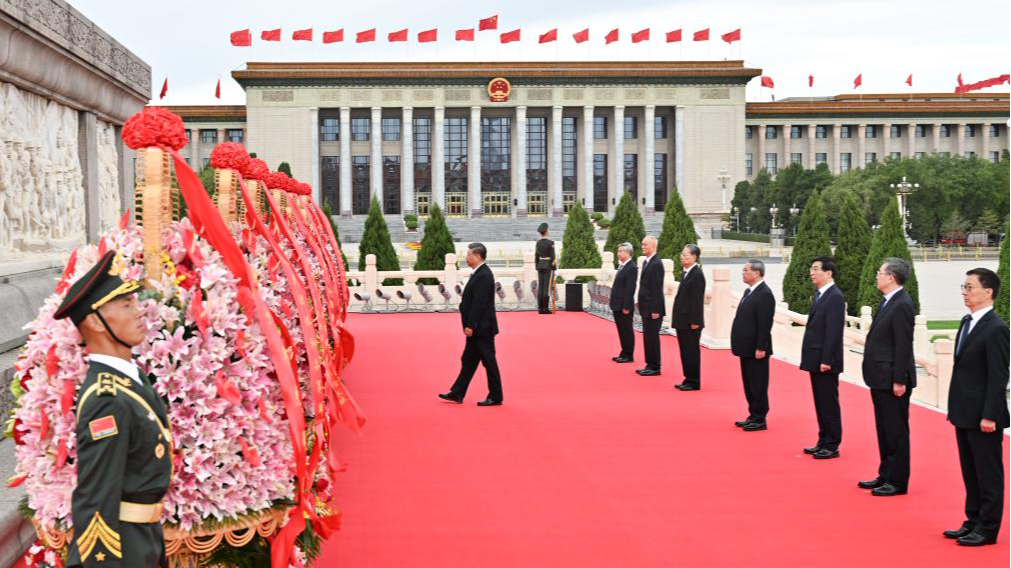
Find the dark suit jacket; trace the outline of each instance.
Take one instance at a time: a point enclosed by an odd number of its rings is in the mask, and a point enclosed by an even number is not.
[[[648,318],[654,313],[658,313],[662,317],[666,315],[665,301],[663,293],[663,287],[665,275],[662,260],[658,255],[654,254],[652,258],[646,265],[640,277],[638,300],[640,316]]]
[[[773,355],[771,331],[776,305],[774,294],[767,284],[763,280],[750,295],[739,304],[732,326],[731,335],[731,348],[734,355],[740,357],[754,358],[756,349],[766,351],[766,357]]]
[[[618,270],[611,289],[609,303],[611,310],[622,310],[626,309],[631,311],[634,307],[635,301],[635,291],[637,282],[638,268],[634,259],[630,259],[625,265]]]
[[[469,279],[464,290],[460,306],[462,326],[472,328],[475,336],[497,336],[498,330],[495,308],[495,289],[494,278],[491,270],[486,264],[479,267]]]
[[[913,348],[913,334],[915,315],[912,299],[903,288],[896,292],[875,317],[865,340],[865,349],[862,364],[863,379],[870,389],[891,390],[893,383],[901,383],[913,389],[916,385],[916,375]]]
[[[1009,428],[1009,415],[1005,395],[1009,380],[1009,328],[993,310],[985,314],[971,331],[960,349],[958,340],[961,336],[961,327],[956,340],[956,352],[948,400],[948,420],[958,428],[977,429],[983,418],[995,421],[998,428]]]
[[[677,329],[690,329],[691,325],[698,325],[700,329],[704,326],[704,300],[706,284],[706,280],[701,266],[696,264],[680,283],[674,301],[672,319],[672,328]]]
[[[538,270],[553,270],[556,257],[554,243],[551,239],[545,238],[537,240],[535,247],[535,268]]]
[[[837,284],[833,284],[812,307],[808,317],[803,339],[800,369],[811,372],[820,373],[820,364],[830,365],[832,373],[843,373],[843,334],[845,323],[845,299]]]

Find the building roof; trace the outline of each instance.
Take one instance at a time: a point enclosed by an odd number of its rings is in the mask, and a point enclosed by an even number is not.
[[[1011,99],[1007,93],[974,93],[962,95],[947,93],[920,93],[906,94],[893,94],[839,95],[832,97],[794,97],[772,102],[746,103],[746,118],[811,118],[832,116],[875,117],[935,117],[939,118],[961,116],[996,117],[1007,117],[1011,111]]]
[[[171,112],[180,116],[185,122],[202,121],[227,122],[246,121],[246,109],[245,105],[178,105],[174,106],[152,105],[153,106],[161,106]]]

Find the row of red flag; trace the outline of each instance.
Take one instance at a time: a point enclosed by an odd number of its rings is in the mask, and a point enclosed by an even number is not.
[[[1011,75],[1005,74],[978,82],[970,84],[964,84],[961,73],[959,73],[956,80],[957,84],[954,93],[963,93],[975,91],[1005,83],[1011,83]],[[771,77],[763,75],[760,79],[760,87],[772,89],[775,88],[775,83]],[[862,86],[862,73],[856,76],[853,82],[853,88],[856,89]],[[904,82],[908,87],[913,87],[913,75],[909,74]],[[813,89],[814,83],[814,76],[809,74],[808,81],[808,86]]]
[[[230,38],[231,45],[239,47],[250,47],[254,41],[252,33],[249,28],[232,32]],[[322,43],[327,44],[345,42],[345,29],[322,32]],[[376,27],[355,33],[355,43],[365,43],[378,41]],[[438,41],[438,28],[417,32],[417,40],[420,44]],[[521,41],[521,28],[499,34],[499,41],[504,44]],[[294,31],[291,37],[294,41],[313,41],[314,33],[313,27]],[[409,41],[409,30],[405,28],[387,34],[387,41],[391,43]],[[273,42],[281,41],[282,29],[277,29],[261,31],[260,41]],[[638,43],[651,40],[651,28],[646,28],[630,34],[631,43]],[[475,28],[455,30],[455,41],[475,41]],[[538,43],[543,44],[558,41],[558,27],[543,33],[538,35]],[[741,40],[741,28],[720,35],[723,41],[729,44]],[[586,28],[571,35],[575,43],[580,44],[590,40],[590,29]],[[682,29],[665,32],[666,43],[682,42]],[[604,36],[605,46],[620,40],[620,28],[614,28]],[[710,28],[693,32],[692,39],[697,42],[710,40]],[[478,31],[497,29],[497,23],[492,27],[484,27],[483,21],[478,27]]]

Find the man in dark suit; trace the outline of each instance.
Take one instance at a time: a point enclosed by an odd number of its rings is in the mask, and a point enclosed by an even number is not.
[[[633,361],[634,347],[635,343],[633,325],[635,297],[638,269],[632,257],[633,249],[631,244],[627,242],[618,246],[617,252],[619,264],[612,286],[609,302],[617,329],[621,348],[620,354],[611,360],[620,363],[629,363]]]
[[[813,455],[814,459],[829,459],[839,457],[838,447],[841,441],[842,429],[838,392],[839,375],[843,370],[843,334],[845,322],[845,298],[833,281],[838,267],[832,257],[818,257],[811,263],[810,278],[816,290],[803,337],[800,369],[809,372],[819,429],[817,445],[804,449],[804,453]]]
[[[641,241],[642,251],[645,258],[641,272],[639,284],[638,303],[643,329],[643,339],[646,367],[635,371],[642,376],[655,376],[661,374],[661,359],[659,333],[663,318],[666,314],[663,286],[665,274],[661,258],[656,255],[657,240],[651,236],[647,236]]]
[[[742,279],[748,287],[739,302],[731,332],[731,349],[733,354],[739,357],[744,391],[748,405],[749,415],[745,420],[734,423],[746,431],[759,431],[768,429],[766,419],[769,409],[768,391],[769,381],[769,359],[773,353],[771,331],[776,304],[772,290],[764,282],[765,265],[761,260],[751,259],[743,266]]]
[[[1005,395],[1009,380],[1009,331],[1007,326],[993,310],[994,299],[1000,291],[1000,278],[992,271],[981,267],[968,271],[962,287],[964,303],[971,313],[963,318],[956,338],[954,362],[948,400],[948,420],[954,425],[964,485],[966,490],[965,511],[966,519],[960,529],[944,532],[944,537],[956,539],[959,545],[976,546],[996,543],[1002,519],[1004,498],[1004,473],[1002,453],[1003,429],[1009,427],[1009,414]]]
[[[903,287],[910,273],[910,266],[905,260],[898,258],[886,258],[876,274],[876,284],[883,297],[866,337],[862,371],[864,381],[870,389],[877,433],[880,460],[877,478],[857,483],[861,489],[870,489],[873,496],[903,495],[907,492],[910,469],[909,405],[912,390],[917,385],[913,347],[913,335],[915,311],[912,299]]]
[[[541,236],[535,246],[535,266],[538,276],[538,288],[537,292],[538,306],[538,314],[549,314],[553,313],[550,299],[552,274],[555,269],[556,257],[554,243],[548,236],[548,223],[541,223],[537,229]]]
[[[702,269],[698,264],[700,249],[696,244],[687,244],[680,253],[683,274],[674,301],[672,319],[672,326],[676,331],[684,377],[684,381],[674,387],[682,391],[700,391],[700,339],[704,323],[704,301],[706,282]]]
[[[465,287],[460,306],[461,319],[466,342],[461,360],[462,366],[459,374],[450,391],[438,396],[444,400],[457,403],[462,403],[479,362],[484,366],[487,376],[489,393],[486,399],[477,403],[478,406],[493,406],[502,405],[503,395],[500,375],[495,352],[495,336],[499,333],[495,309],[495,284],[492,271],[485,263],[487,252],[486,247],[480,243],[471,243],[468,247],[466,262],[473,272]]]

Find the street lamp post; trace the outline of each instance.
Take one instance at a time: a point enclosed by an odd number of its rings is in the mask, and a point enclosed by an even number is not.
[[[740,224],[740,208],[734,206],[731,211],[735,219],[735,231],[741,231]]]
[[[794,228],[794,233],[796,236],[796,227],[798,223],[794,220],[799,213],[801,209],[798,209],[795,202],[789,210],[791,216],[791,220],[793,220]]]
[[[772,220],[771,228],[774,230],[777,228],[776,219],[777,213],[778,215],[779,209],[774,202],[769,210]]]
[[[904,175],[901,182],[890,184],[890,188],[895,191],[898,201],[900,216],[902,221],[903,237],[907,236],[906,232],[907,220],[907,213],[906,202],[909,195],[919,187],[919,183],[909,183]]]
[[[718,176],[717,174],[717,179],[720,183],[722,188],[722,207],[726,208],[727,204],[727,197],[726,192],[727,188],[727,184],[731,178],[728,170],[725,164],[720,170]]]
[[[785,230],[777,226],[777,215],[780,210],[774,202],[768,210],[771,217],[770,240],[770,245],[773,247],[783,247],[785,244]]]

